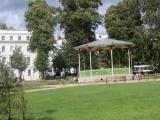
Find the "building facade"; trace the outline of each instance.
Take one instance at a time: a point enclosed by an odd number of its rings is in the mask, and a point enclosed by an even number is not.
[[[0,30],[0,57],[1,61],[5,64],[10,64],[10,56],[12,55],[15,48],[19,48],[22,52],[26,58],[27,62],[28,65],[26,69],[23,73],[24,80],[28,81],[33,80],[38,80],[39,78],[39,72],[35,69],[34,64],[35,59],[36,57],[36,53],[32,53],[29,49],[29,43],[31,35],[31,33],[27,31],[23,31],[7,30]],[[16,76],[18,76],[18,71],[16,70],[14,70]]]

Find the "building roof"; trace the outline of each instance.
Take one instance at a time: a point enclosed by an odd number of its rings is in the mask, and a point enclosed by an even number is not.
[[[75,47],[76,50],[80,50],[91,49],[93,50],[98,49],[108,49],[106,48],[110,49],[111,47],[114,48],[125,48],[132,47],[135,45],[131,42],[127,42],[119,40],[109,39],[111,38],[108,38],[104,39],[98,40],[85,44]]]
[[[0,34],[20,34],[24,35],[22,34],[26,35],[30,35],[32,33],[30,32],[29,32],[26,30],[27,31],[23,30],[0,30]]]

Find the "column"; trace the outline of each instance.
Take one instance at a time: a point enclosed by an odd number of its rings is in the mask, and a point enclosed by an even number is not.
[[[84,61],[83,65],[85,71],[85,55],[83,53],[83,63]]]
[[[128,48],[128,60],[129,72],[129,76],[131,73],[131,57],[130,52],[130,48]]]
[[[89,51],[90,57],[90,77],[92,77],[92,55],[91,50]]]
[[[113,50],[111,46],[111,61],[112,73],[112,77],[114,73],[113,72]]]
[[[80,52],[78,52],[78,56],[79,62],[79,77],[80,75],[80,69],[81,71],[80,65],[81,67],[80,62]]]

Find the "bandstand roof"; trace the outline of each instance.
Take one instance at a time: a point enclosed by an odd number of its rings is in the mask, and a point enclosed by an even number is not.
[[[118,40],[116,40],[108,38],[106,39],[98,40],[85,44],[75,47],[76,50],[81,50],[79,51],[83,50],[92,49],[90,50],[103,49],[110,49],[112,46],[113,50],[115,48],[123,48],[121,49],[126,48],[132,47],[135,45],[131,42],[129,42]]]

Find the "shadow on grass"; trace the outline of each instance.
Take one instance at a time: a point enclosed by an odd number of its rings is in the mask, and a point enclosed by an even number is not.
[[[57,112],[56,111],[56,109],[50,109],[48,110],[47,110],[43,113],[39,113],[33,116],[31,116],[26,120],[55,120],[53,117],[53,113]]]

